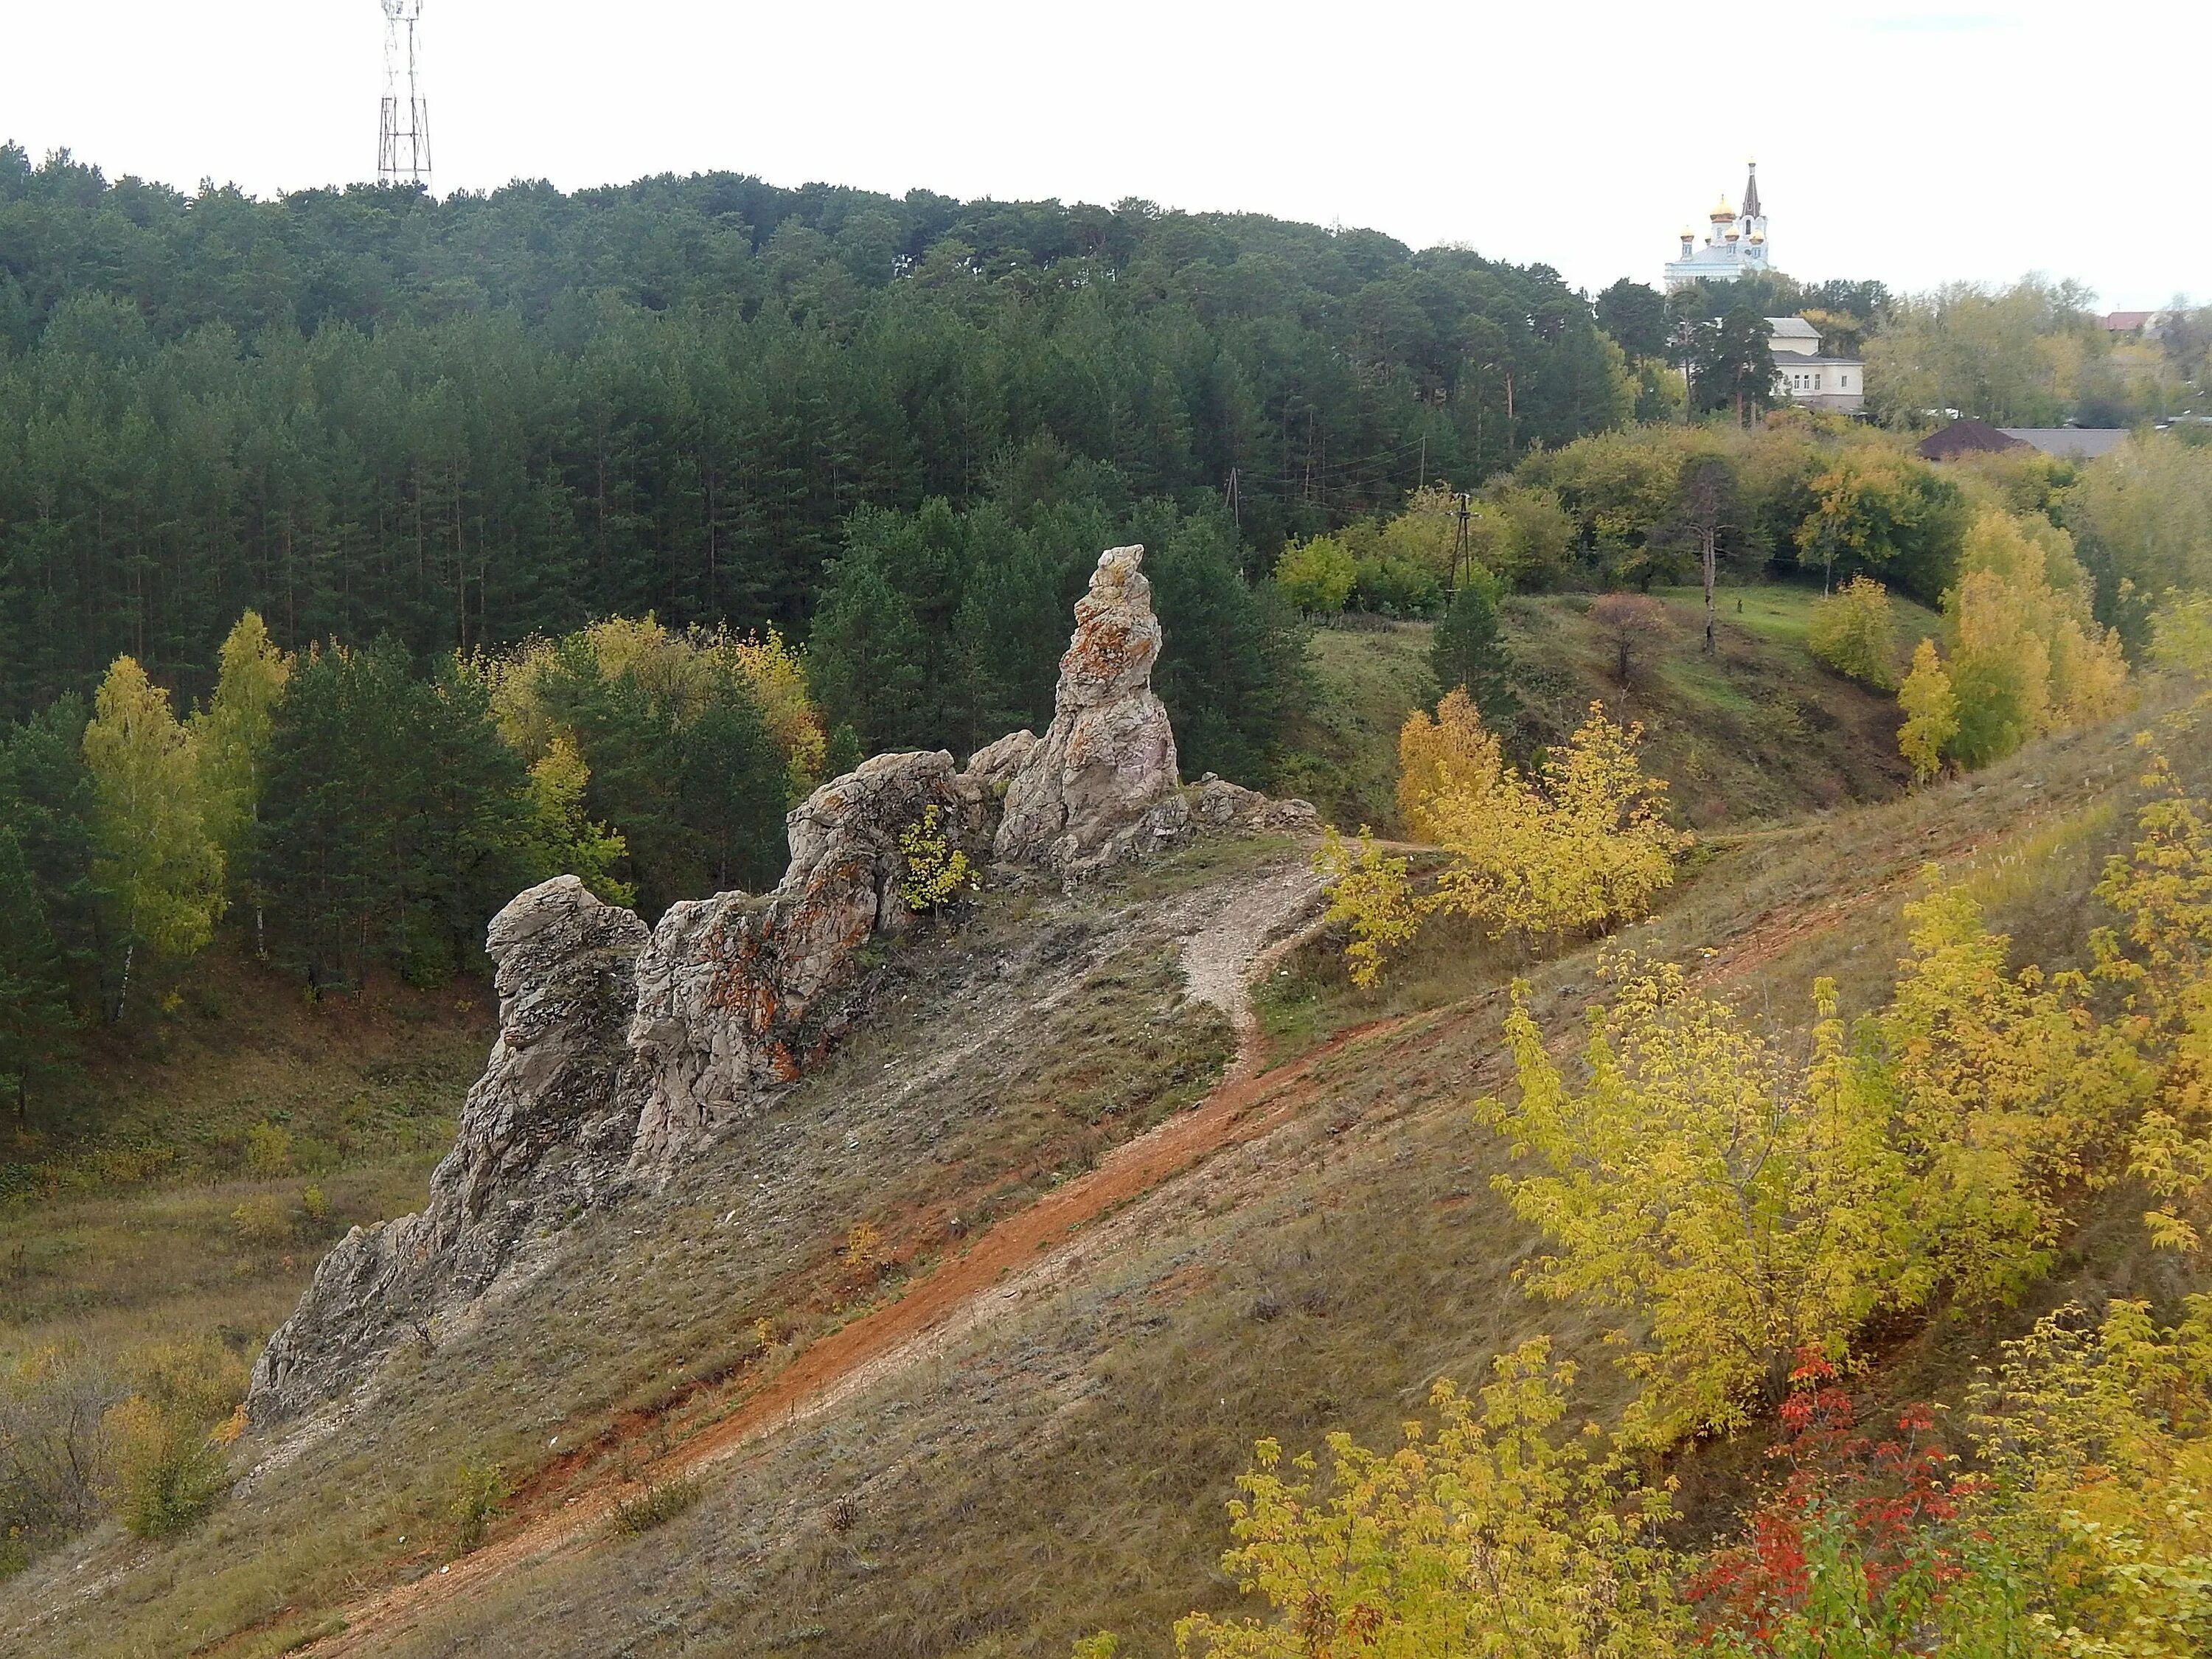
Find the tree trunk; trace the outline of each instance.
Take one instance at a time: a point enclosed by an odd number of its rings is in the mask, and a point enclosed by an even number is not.
[[[114,1023],[119,1024],[124,1018],[135,954],[135,942],[126,945],[120,986],[115,1008]]]
[[[1711,655],[1715,649],[1715,605],[1717,568],[1717,532],[1709,530],[1701,534],[1701,556],[1705,607],[1705,624],[1704,653]]]

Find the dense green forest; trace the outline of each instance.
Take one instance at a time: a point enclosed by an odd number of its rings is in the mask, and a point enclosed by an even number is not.
[[[192,195],[0,148],[0,656],[6,712],[17,715],[91,684],[119,652],[189,696],[211,686],[216,644],[241,611],[257,609],[283,644],[392,634],[418,656],[564,631],[611,613],[804,631],[846,521],[864,507],[910,512],[934,496],[962,509],[992,494],[994,465],[1034,444],[1088,466],[1109,521],[1147,500],[1224,519],[1226,544],[1270,556],[1286,534],[1401,500],[1425,475],[1467,482],[1628,416],[1632,383],[1588,306],[1550,270],[1254,216],[884,196],[714,174],[565,194],[538,184],[447,199],[362,186],[261,201],[218,188]]]

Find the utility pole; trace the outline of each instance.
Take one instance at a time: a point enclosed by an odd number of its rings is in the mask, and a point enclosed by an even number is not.
[[[417,27],[422,16],[422,0],[380,0],[386,23],[385,43],[385,90],[381,103],[378,169],[379,184],[417,186],[428,192],[432,187],[432,166],[427,103],[421,93]]]
[[[1469,522],[1471,515],[1471,495],[1468,492],[1456,492],[1454,497],[1456,506],[1455,541],[1451,565],[1449,591],[1455,595],[1460,586],[1462,565],[1471,562],[1469,545]]]

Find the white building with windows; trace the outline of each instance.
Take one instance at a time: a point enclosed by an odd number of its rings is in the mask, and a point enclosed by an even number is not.
[[[1830,412],[1857,415],[1863,411],[1864,398],[1864,364],[1860,359],[1824,356],[1820,331],[1801,317],[1766,318],[1778,389],[1797,406]]]
[[[1711,229],[1700,247],[1692,228],[1681,231],[1680,256],[1665,265],[1665,289],[1671,293],[1701,280],[1735,281],[1747,274],[1771,270],[1771,248],[1767,238],[1767,223],[1759,196],[1755,162],[1751,164],[1740,216],[1729,205],[1724,194],[1709,216]]]

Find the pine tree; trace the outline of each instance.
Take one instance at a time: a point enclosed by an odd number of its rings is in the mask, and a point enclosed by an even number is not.
[[[872,754],[924,741],[929,734],[915,716],[923,690],[923,637],[912,607],[890,581],[873,550],[856,547],[836,562],[808,640],[808,675],[830,721],[854,727],[866,752]]]
[[[19,1118],[27,1115],[33,1089],[65,1069],[75,1025],[61,957],[47,924],[33,872],[12,830],[0,825],[0,1088],[12,1092]]]
[[[1519,701],[1510,687],[1511,658],[1502,641],[1497,599],[1486,584],[1471,581],[1456,590],[1432,637],[1431,662],[1438,684],[1447,693],[1462,688],[1492,728],[1504,728],[1518,712]]]
[[[100,981],[105,967],[104,896],[93,877],[95,796],[82,745],[88,718],[82,699],[67,695],[37,715],[13,727],[0,744],[0,821],[11,828],[25,856],[43,915],[57,944],[75,1011],[82,1016],[97,1015],[106,1004]]]

